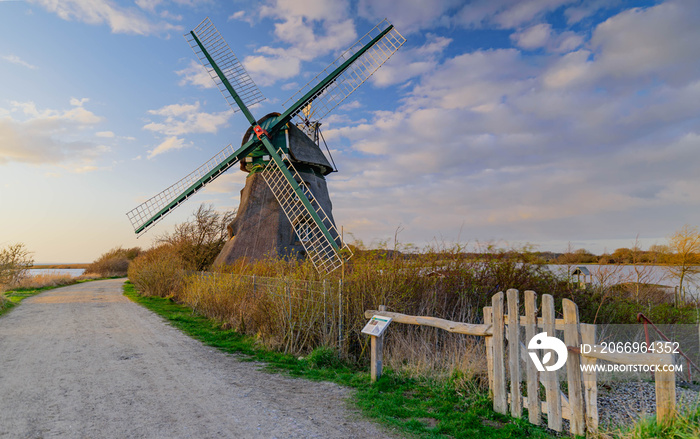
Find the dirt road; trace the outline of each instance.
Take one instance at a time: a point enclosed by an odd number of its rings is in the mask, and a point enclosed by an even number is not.
[[[392,436],[381,428],[361,419],[346,405],[347,390],[333,384],[310,382],[261,372],[258,365],[237,360],[187,337],[147,310],[122,296],[122,280],[108,280],[81,284],[48,291],[28,299],[0,320],[0,438],[7,438],[308,438],[351,438]]]

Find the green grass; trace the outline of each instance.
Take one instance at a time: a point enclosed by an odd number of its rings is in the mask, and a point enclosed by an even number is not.
[[[643,418],[631,427],[624,429],[616,433],[616,437],[623,439],[645,439],[649,438],[662,439],[695,439],[700,438],[700,404],[695,403],[689,406],[680,408],[680,413],[671,421],[665,424],[658,424],[655,417]]]
[[[196,313],[191,309],[165,298],[141,296],[130,282],[124,284],[124,293],[127,297],[168,320],[175,327],[208,345],[229,353],[243,354],[241,360],[261,361],[266,364],[265,369],[307,379],[330,381],[356,390],[353,400],[366,416],[376,419],[385,425],[407,435],[422,438],[527,438],[546,439],[555,437],[542,428],[530,424],[525,420],[518,420],[494,412],[486,394],[468,381],[457,375],[446,381],[408,378],[388,369],[377,383],[371,384],[368,371],[358,369],[339,360],[331,348],[319,348],[303,359],[265,349],[252,337],[242,335],[233,330],[221,329],[219,324]]]

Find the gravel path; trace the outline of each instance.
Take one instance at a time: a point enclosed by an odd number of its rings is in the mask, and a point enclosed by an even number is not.
[[[183,334],[149,311],[122,296],[122,280],[108,280],[80,284],[48,291],[28,299],[0,320],[0,438],[186,438],[327,438],[392,437],[388,432],[363,419],[346,405],[348,390],[334,384],[312,382],[261,372],[259,364],[238,361],[234,357],[207,347]]]

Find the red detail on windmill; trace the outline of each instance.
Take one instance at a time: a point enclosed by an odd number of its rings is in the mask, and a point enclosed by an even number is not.
[[[260,125],[256,125],[254,128],[254,131],[259,140],[260,138],[261,140],[261,136],[264,135],[269,138],[269,135],[267,131],[260,127]]]

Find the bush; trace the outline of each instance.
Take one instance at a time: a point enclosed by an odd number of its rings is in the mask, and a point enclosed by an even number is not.
[[[120,247],[116,247],[103,254],[86,268],[85,273],[96,274],[102,277],[126,276],[127,274],[130,262],[140,254],[141,250],[139,247],[124,249]]]
[[[33,260],[30,255],[30,253],[22,243],[16,243],[0,250],[0,291],[1,291],[12,285],[16,284],[27,277],[28,270],[33,264]]]
[[[158,238],[158,242],[162,244],[169,244],[178,254],[187,270],[200,271],[207,269],[211,266],[229,238],[227,228],[235,216],[234,212],[219,213],[214,210],[213,205],[206,206],[202,204],[186,222],[176,225],[172,234],[166,234]]]
[[[131,281],[142,294],[163,297],[175,297],[181,293],[185,275],[183,269],[183,263],[174,248],[169,244],[158,246],[140,254],[129,265],[128,272],[128,276]]]

